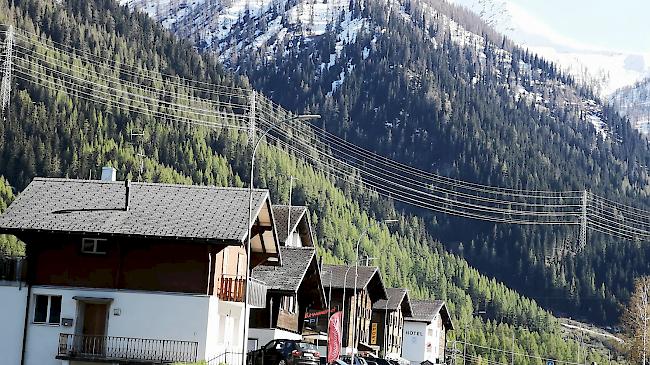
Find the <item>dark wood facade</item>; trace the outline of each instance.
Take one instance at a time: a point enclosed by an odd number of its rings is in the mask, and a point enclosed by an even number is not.
[[[403,313],[401,308],[396,310],[376,309],[373,312],[371,323],[371,333],[373,332],[372,328],[376,326],[377,330],[375,339],[371,338],[370,344],[379,346],[381,354],[384,355],[391,353],[396,354],[401,354],[403,332],[404,318]]]
[[[294,295],[275,293],[267,293],[267,302],[265,308],[255,308],[251,309],[250,320],[250,328],[277,328],[296,333],[301,333],[303,325],[303,321],[305,314],[304,306],[302,306]],[[289,302],[293,300],[293,304]]]
[[[355,341],[361,343],[370,344],[371,333],[372,303],[371,297],[366,289],[358,290],[356,296],[351,288],[345,291],[345,298],[343,289],[333,288],[332,292],[331,307],[344,311],[343,316],[343,327],[342,346],[345,347],[352,346],[353,342],[353,330],[356,330]],[[322,325],[318,325],[320,330],[326,332],[327,330],[326,319]],[[345,305],[342,304],[345,300]]]
[[[22,235],[21,239],[27,242],[27,260],[28,273],[27,280],[34,285],[46,285],[114,289],[138,290],[218,295],[226,283],[234,291],[242,291],[245,279],[246,252],[241,247],[199,243],[190,241],[137,238],[118,236],[90,236],[75,234],[62,234],[45,233],[39,234]],[[82,240],[89,237],[102,239],[104,243],[105,253],[82,253]]]

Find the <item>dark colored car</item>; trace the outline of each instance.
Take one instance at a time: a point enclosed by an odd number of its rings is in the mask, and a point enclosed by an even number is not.
[[[382,358],[372,357],[364,357],[364,358],[369,365],[371,365],[371,361],[373,364],[380,365],[393,365],[392,363],[387,360]]]
[[[320,365],[320,354],[316,346],[312,344],[295,340],[280,339],[271,341],[258,350],[249,352],[247,361],[248,365]]]
[[[355,356],[354,359],[354,365],[369,365],[363,357]],[[351,364],[351,356],[347,355],[343,355],[345,356],[341,356],[341,360],[347,364]]]

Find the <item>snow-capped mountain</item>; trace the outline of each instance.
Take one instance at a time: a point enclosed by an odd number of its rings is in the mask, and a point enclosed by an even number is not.
[[[320,114],[319,127],[362,148],[422,170],[477,183],[521,189],[566,190],[597,189],[604,181],[612,184],[611,192],[643,188],[647,175],[646,142],[609,105],[602,102],[594,91],[566,73],[556,64],[509,41],[472,12],[442,0],[206,0],[166,2],[131,0],[128,5],[151,14],[177,35],[192,42],[199,49],[212,52],[231,70],[247,78],[251,85],[281,106],[299,113]],[[535,232],[469,224],[460,233],[455,218],[437,215],[433,220],[437,234],[453,249],[493,276],[502,278],[523,291],[539,296],[538,288],[522,285],[520,278],[554,281],[571,299],[576,291],[574,272],[564,269],[575,262],[563,251],[551,249],[559,242],[576,242],[573,230],[546,239]],[[603,298],[599,285],[580,284],[580,303],[549,304],[565,312],[596,312],[590,305]],[[626,152],[638,149],[638,164],[623,178],[612,178],[614,172],[629,168]],[[380,186],[386,169],[368,177]],[[297,156],[310,156],[310,150],[295,149]],[[473,242],[459,248],[456,242]],[[605,295],[620,297],[612,291]],[[565,267],[555,262],[569,262]]]
[[[400,17],[414,23],[418,22],[410,12],[411,1],[385,0],[359,1],[355,8],[356,1],[326,0],[120,0],[133,9],[145,12],[156,19],[179,36],[192,40],[198,49],[216,52],[223,63],[236,71],[246,62],[269,62],[279,57],[286,57],[292,49],[308,48],[322,36],[327,33],[336,40],[332,53],[319,65],[321,78],[332,78],[331,72],[335,73],[326,94],[333,95],[342,84],[358,62],[364,62],[374,50],[374,43],[386,33],[386,29],[374,23],[363,11],[365,6],[372,6],[372,1],[378,2],[397,10]],[[424,1],[417,2],[423,11],[422,19],[435,25],[435,31],[425,29],[425,36],[433,47],[442,48],[447,37],[456,45],[466,48],[477,56],[477,61],[483,72],[493,72],[512,92],[515,100],[523,99],[558,116],[566,109],[579,109],[584,120],[592,125],[597,133],[604,138],[608,136],[606,124],[602,121],[602,108],[593,96],[587,97],[576,94],[576,88],[567,87],[562,80],[548,80],[541,69],[523,60],[513,61],[511,49],[504,49],[502,44],[497,44],[499,36],[490,29],[482,29],[477,25],[471,30],[454,20],[454,16],[468,17],[467,12],[456,8],[442,0]],[[361,32],[372,34],[370,42],[363,45],[363,52],[361,60],[344,59],[343,49],[357,41],[357,37]],[[486,48],[497,54],[496,60],[486,58]],[[482,78],[480,73],[473,78],[472,83],[480,83]],[[522,71],[513,79],[510,74],[514,68]],[[495,33],[490,37],[479,35],[480,31]],[[531,59],[538,57],[531,54]]]
[[[457,0],[449,0],[455,3],[465,6],[479,14],[488,23],[505,34],[522,47],[538,54],[560,65],[563,70],[571,74],[581,82],[593,88],[597,94],[604,97],[610,95],[617,89],[632,85],[646,77],[650,76],[650,53],[611,50],[577,41],[561,33],[513,1]]]
[[[650,134],[650,76],[634,85],[622,88],[613,93],[609,101],[618,109],[620,113],[628,117],[631,123],[644,134]]]

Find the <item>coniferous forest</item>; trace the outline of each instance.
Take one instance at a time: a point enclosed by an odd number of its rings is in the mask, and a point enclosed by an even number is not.
[[[354,41],[344,45],[334,65],[328,64],[341,37],[335,30],[308,39],[298,34],[295,38],[274,44],[273,53],[281,56],[268,58],[268,51],[261,47],[237,53],[237,58],[225,64],[246,76],[254,86],[288,109],[323,114],[322,124],[327,130],[368,149],[421,169],[470,182],[517,189],[540,190],[585,190],[605,195],[616,201],[642,208],[648,206],[650,149],[647,140],[611,107],[601,102],[591,89],[577,82],[551,62],[516,46],[490,28],[477,16],[462,8],[435,1],[404,1],[401,8],[376,1],[350,2],[351,17],[370,20]],[[425,219],[427,231],[442,242],[445,249],[462,257],[481,272],[501,281],[558,314],[606,325],[617,324],[621,306],[629,296],[634,279],[649,272],[650,249],[646,242],[631,242],[590,232],[586,248],[574,253],[563,248],[578,242],[579,230],[491,224],[401,207]],[[231,44],[238,45],[253,29],[262,28],[273,17],[273,13],[237,24],[241,37],[232,37]],[[445,15],[483,38],[457,41],[441,20]],[[592,113],[605,123],[609,137],[603,138],[588,120]],[[542,101],[521,97],[520,87],[539,95]],[[579,105],[586,100],[603,106],[599,111]],[[343,75],[345,80],[337,88],[332,87]],[[342,26],[341,18],[330,29]],[[438,11],[432,17],[431,7]]]
[[[304,48],[294,48],[295,56],[261,66],[253,57],[237,76],[221,66],[213,54],[196,52],[190,43],[174,37],[146,15],[133,12],[111,0],[70,1],[0,0],[0,24],[10,24],[54,43],[66,45],[80,54],[88,53],[108,66],[100,70],[80,57],[74,60],[82,73],[110,72],[122,78],[121,68],[154,70],[162,81],[174,75],[184,79],[245,88],[253,84],[290,110],[320,112],[329,130],[390,157],[457,178],[516,188],[555,189],[589,189],[643,207],[650,154],[646,142],[612,111],[605,109],[603,117],[616,138],[600,140],[578,111],[569,107],[548,112],[514,99],[505,84],[485,74],[480,83],[467,82],[475,72],[473,55],[440,38],[446,52],[421,44],[417,35],[433,23],[420,24],[392,18],[387,37],[378,37],[367,62],[357,64],[339,90],[327,96],[332,75],[315,75],[317,57],[326,55],[333,40],[324,37]],[[619,303],[626,298],[634,277],[647,271],[647,247],[641,243],[630,243],[592,234],[587,247],[575,257],[560,257],[552,264],[545,258],[566,241],[574,240],[577,232],[476,223],[420,211],[382,199],[373,191],[348,188],[275,145],[267,144],[259,151],[255,176],[256,186],[268,188],[275,203],[287,203],[290,177],[296,177],[292,202],[309,206],[320,252],[328,263],[354,259],[353,246],[364,227],[370,227],[368,237],[362,240],[363,252],[377,259],[388,286],[407,286],[414,297],[447,299],[459,330],[468,326],[469,341],[497,348],[511,348],[512,334],[516,332],[515,350],[548,358],[575,360],[581,348],[577,340],[563,333],[551,312],[581,313],[592,321],[616,322]],[[137,179],[140,162],[131,132],[144,132],[144,181],[243,186],[248,177],[250,147],[245,133],[185,125],[172,118],[151,117],[128,107],[96,104],[77,94],[15,78],[6,120],[0,127],[0,212],[36,176],[95,178],[104,164],[117,167],[120,179]],[[592,97],[547,62],[512,47],[513,53],[543,69],[541,78],[572,87],[579,96]],[[364,47],[373,41],[371,31],[343,50],[349,59],[361,58]],[[20,254],[22,249],[14,237],[1,237],[0,244],[5,253]],[[378,22],[386,21],[387,8],[367,6],[365,10]],[[606,352],[590,348],[589,361],[606,362]],[[399,217],[399,224],[389,228],[378,223],[381,219]],[[507,364],[501,353],[483,356]],[[538,359],[520,358],[516,364],[536,364]],[[482,316],[472,315],[479,309],[487,312]],[[51,53],[51,57],[63,59],[63,54]],[[312,51],[312,59],[302,56]]]

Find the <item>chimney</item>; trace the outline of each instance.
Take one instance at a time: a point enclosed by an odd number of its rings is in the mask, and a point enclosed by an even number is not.
[[[116,181],[116,169],[112,167],[106,166],[102,168],[102,170],[101,181],[114,182]]]
[[[125,211],[129,211],[130,190],[130,180],[126,180],[125,183],[125,205],[124,209]]]

